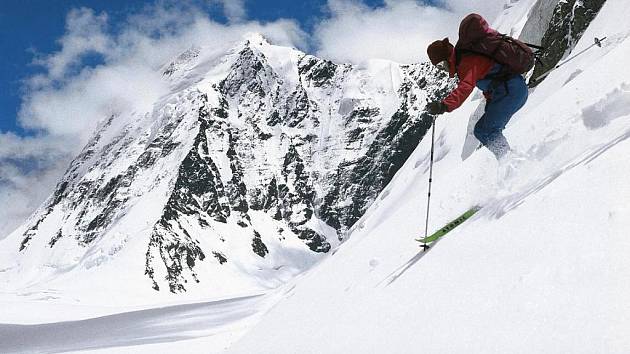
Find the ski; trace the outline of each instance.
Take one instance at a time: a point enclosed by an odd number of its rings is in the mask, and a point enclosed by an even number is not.
[[[424,238],[416,239],[416,241],[423,243],[422,247],[424,247],[424,244],[431,243],[436,241],[463,223],[477,213],[482,208],[479,206],[474,206],[459,216],[455,219],[451,221],[439,230],[431,235]]]

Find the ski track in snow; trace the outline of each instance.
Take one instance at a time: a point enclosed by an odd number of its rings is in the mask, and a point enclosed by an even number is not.
[[[386,287],[390,285],[399,279],[406,272],[410,269],[418,262],[424,257],[428,254],[428,252],[434,248],[440,242],[441,238],[436,241],[430,244],[430,248],[426,250],[419,249],[421,250],[405,263],[396,269],[380,282],[377,285],[377,287],[382,286]]]

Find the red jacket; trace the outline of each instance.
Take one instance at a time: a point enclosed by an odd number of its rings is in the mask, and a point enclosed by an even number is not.
[[[457,73],[459,80],[457,88],[450,93],[442,102],[446,105],[448,113],[460,107],[463,103],[473,91],[478,81],[486,76],[492,68],[495,62],[489,58],[479,55],[472,54],[463,56],[457,69]],[[449,61],[450,65],[450,76],[454,78],[455,70],[455,52],[454,50]]]

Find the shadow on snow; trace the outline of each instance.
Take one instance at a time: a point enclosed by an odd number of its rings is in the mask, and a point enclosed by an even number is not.
[[[262,295],[256,295],[232,299],[200,303],[180,305],[135,311],[82,320],[30,325],[0,324],[0,352],[58,352],[166,342],[190,339],[211,335],[224,331],[225,327],[258,313],[256,303],[262,300]]]

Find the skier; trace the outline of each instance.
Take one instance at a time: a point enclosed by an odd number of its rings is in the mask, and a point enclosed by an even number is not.
[[[520,74],[511,72],[506,65],[501,64],[488,55],[467,51],[456,52],[455,48],[446,38],[432,43],[427,47],[427,53],[433,65],[449,73],[451,79],[456,73],[459,79],[457,88],[441,101],[432,102],[427,105],[428,112],[437,115],[454,110],[461,106],[473,90],[475,86],[482,91],[486,99],[485,113],[474,127],[474,135],[481,143],[491,151],[500,162],[506,160],[511,150],[507,141],[502,132],[510,119],[526,102],[528,95],[528,90],[524,77]],[[471,16],[479,16],[473,19],[480,22],[484,30],[490,33],[496,34],[479,15],[468,15],[460,27],[460,42],[463,34],[464,22]]]

